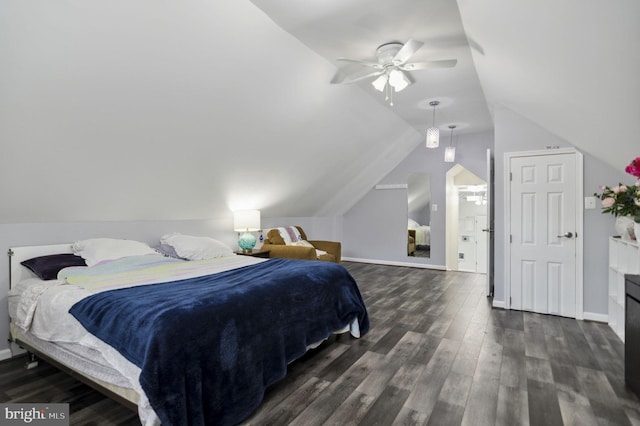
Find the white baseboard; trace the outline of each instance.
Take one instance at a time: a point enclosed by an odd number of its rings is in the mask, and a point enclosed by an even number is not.
[[[8,359],[12,357],[12,353],[10,349],[2,349],[4,350],[0,350],[0,361]]]
[[[589,312],[583,312],[583,318],[578,319],[584,320],[600,322],[604,323],[608,323],[608,315],[604,314],[595,313]],[[494,300],[492,305],[494,308],[507,309],[505,301]]]
[[[589,312],[583,312],[583,319],[586,320],[599,322],[608,323],[608,315],[604,314],[595,313]]]
[[[362,263],[377,264],[381,265],[394,266],[399,266],[420,268],[427,269],[446,270],[446,267],[441,265],[436,265],[420,263],[416,263],[396,261],[378,260],[346,257],[342,257],[342,260],[347,261]]]

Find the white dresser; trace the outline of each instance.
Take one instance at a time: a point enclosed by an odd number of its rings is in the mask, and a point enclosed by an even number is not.
[[[608,322],[611,327],[624,343],[625,340],[625,274],[640,274],[640,249],[637,241],[625,241],[618,238],[609,237],[609,260],[608,313]]]

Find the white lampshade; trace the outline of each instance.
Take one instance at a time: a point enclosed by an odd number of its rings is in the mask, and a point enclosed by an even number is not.
[[[399,70],[395,69],[390,72],[389,77],[389,84],[394,88],[397,93],[404,89],[408,86],[410,82],[403,72]]]
[[[426,144],[427,149],[428,148],[437,148],[439,145],[439,128],[435,127],[431,127],[427,129]]]
[[[455,147],[449,146],[445,148],[444,159],[445,162],[454,162],[455,160]]]
[[[237,232],[241,232],[246,231],[253,232],[257,231],[261,229],[260,218],[260,210],[242,210],[234,212],[234,230]]]
[[[385,74],[381,75],[375,80],[371,83],[374,87],[374,88],[380,92],[383,92],[387,82],[387,76],[388,75]]]

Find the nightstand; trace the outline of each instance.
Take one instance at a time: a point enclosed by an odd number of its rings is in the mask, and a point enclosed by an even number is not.
[[[262,258],[269,258],[270,256],[270,250],[266,250],[256,249],[258,250],[253,250],[250,252],[246,253],[242,251],[238,251],[234,252],[235,254],[240,255],[255,257]]]

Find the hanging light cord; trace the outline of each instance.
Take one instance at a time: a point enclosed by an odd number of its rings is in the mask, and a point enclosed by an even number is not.
[[[393,88],[392,88],[390,83],[389,82],[389,75],[385,70],[386,76],[385,95],[385,100],[389,101],[390,106],[393,106]]]

